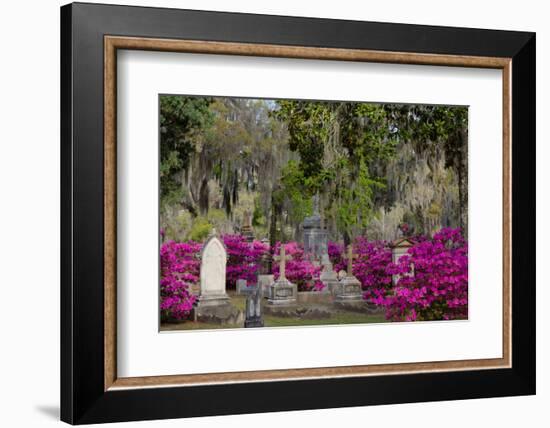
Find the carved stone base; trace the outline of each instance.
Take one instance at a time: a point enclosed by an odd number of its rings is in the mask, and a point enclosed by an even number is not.
[[[332,270],[323,270],[321,273],[319,278],[321,282],[326,283],[326,282],[337,281],[337,273]]]
[[[325,289],[321,291],[310,291],[298,292],[297,297],[297,305],[330,305],[334,301],[334,297]]]
[[[357,278],[353,276],[347,276],[341,280],[335,288],[335,302],[344,302],[361,301],[363,300],[362,293],[362,289],[361,284]]]
[[[261,286],[262,293],[265,297],[269,295],[269,287],[273,284],[274,280],[274,275],[272,274],[259,274],[258,277],[257,283],[260,288]]]
[[[197,300],[197,305],[196,303],[197,308],[211,307],[218,306],[222,306],[230,304],[230,299],[227,294],[223,293],[224,294],[204,294],[199,296]]]
[[[297,286],[286,279],[282,280],[279,279],[269,286],[268,291],[268,305],[292,305],[296,303],[297,299]]]
[[[212,324],[242,326],[244,319],[244,313],[228,303],[222,305],[208,306],[198,306],[193,309],[193,317],[195,321],[197,321]]]
[[[349,312],[353,312],[372,315],[385,315],[385,310],[383,307],[377,306],[364,300],[361,301],[338,301],[334,303],[334,308],[338,310],[343,310]]]
[[[340,286],[340,281],[336,280],[331,280],[323,283],[325,284],[325,289],[322,291],[325,291],[333,296],[336,296],[339,288]]]
[[[336,272],[332,271],[333,270],[329,270],[327,271],[323,271],[320,275],[320,280],[325,286],[324,291],[329,293],[334,294],[335,289],[339,283]]]
[[[252,317],[254,318],[249,318],[245,319],[244,327],[247,328],[253,328],[260,327],[264,327],[264,322],[262,318],[260,317]]]
[[[266,314],[284,318],[315,319],[324,319],[331,318],[332,312],[326,307],[320,306],[303,306],[299,305],[281,306],[272,305],[265,307],[265,312]]]

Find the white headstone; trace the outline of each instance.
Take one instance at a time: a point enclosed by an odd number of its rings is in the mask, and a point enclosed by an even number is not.
[[[224,246],[222,242],[217,236],[213,235],[207,241],[204,245],[201,254],[200,283],[200,292],[199,303],[211,305],[226,303],[228,299],[226,292],[226,272],[227,254]]]

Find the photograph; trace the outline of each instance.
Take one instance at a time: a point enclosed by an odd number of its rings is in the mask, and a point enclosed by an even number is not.
[[[159,318],[161,331],[288,327],[349,324],[468,320],[468,106],[411,104],[326,100],[247,98],[174,94],[159,94]]]

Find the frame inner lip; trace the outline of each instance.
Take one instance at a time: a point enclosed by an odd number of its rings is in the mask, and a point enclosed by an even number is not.
[[[128,389],[152,387],[187,386],[248,382],[281,381],[401,374],[457,371],[504,368],[511,367],[511,179],[510,149],[511,97],[510,81],[512,58],[399,52],[338,48],[328,48],[304,46],[245,43],[115,36],[104,35],[104,140],[105,162],[104,176],[105,180],[104,194],[105,208],[105,258],[104,343],[105,391],[113,389]],[[189,53],[278,57],[289,58],[393,63],[503,69],[503,124],[504,164],[503,233],[504,291],[503,332],[503,358],[496,359],[458,360],[469,363],[468,367],[454,368],[455,361],[448,361],[321,368],[289,369],[192,375],[150,376],[142,377],[118,378],[116,374],[116,69],[116,49],[124,49]],[[265,378],[265,372],[272,373],[277,372],[287,377]],[[337,371],[357,370],[351,374],[336,374]],[[202,382],[191,381],[197,376],[206,377]],[[331,374],[312,374],[320,370],[329,371]],[[378,372],[375,367],[386,367]],[[294,375],[295,370],[302,373]],[[361,373],[363,367],[367,372]],[[109,193],[114,189],[115,194]]]

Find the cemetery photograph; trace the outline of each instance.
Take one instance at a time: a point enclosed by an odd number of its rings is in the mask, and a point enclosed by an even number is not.
[[[159,95],[159,315],[161,331],[317,326],[324,325],[468,320],[468,106],[372,103],[347,101],[272,99],[171,95]]]

